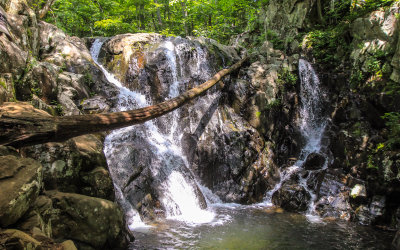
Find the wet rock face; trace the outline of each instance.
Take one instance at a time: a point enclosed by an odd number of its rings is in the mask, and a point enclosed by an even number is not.
[[[316,204],[316,209],[319,214],[323,217],[327,217],[340,218],[344,220],[350,220],[353,213],[352,209],[349,202],[349,189],[343,181],[346,177],[342,174],[340,170],[333,170],[329,169],[320,174],[319,183],[318,182],[319,187],[316,192],[318,197]]]
[[[141,88],[138,79],[141,78],[146,78],[147,76],[143,70],[146,63],[146,52],[150,45],[158,42],[162,39],[161,35],[153,33],[140,33],[138,34],[124,34],[113,37],[105,43],[100,54],[100,61],[128,88],[134,90]]]
[[[273,203],[279,206],[288,211],[299,212],[307,210],[308,204],[311,198],[310,194],[306,190],[305,188],[300,185],[296,184],[292,184],[286,183],[277,191],[273,194],[272,199]]]
[[[326,161],[326,159],[323,155],[314,152],[308,155],[302,167],[307,170],[317,170],[322,168]]]
[[[19,219],[20,219],[33,203],[38,195],[42,185],[42,166],[35,160],[28,158],[21,158],[20,156],[10,155],[0,156],[0,224],[2,227],[6,227],[14,223]]]
[[[386,198],[383,196],[374,196],[373,195],[372,200],[369,204],[367,203],[364,204],[359,206],[355,209],[355,216],[359,223],[363,225],[369,225],[377,223],[384,215],[386,211],[385,212],[386,204]]]
[[[261,200],[267,184],[261,173],[270,167],[263,162],[257,162],[258,158],[261,157],[264,144],[256,130],[252,128],[229,108],[224,106],[216,110],[206,127],[202,128],[204,131],[199,139],[192,134],[191,140],[185,147],[191,150],[191,161],[203,184],[209,188],[224,201],[229,202],[250,203]],[[218,116],[223,116],[222,121],[218,120]]]

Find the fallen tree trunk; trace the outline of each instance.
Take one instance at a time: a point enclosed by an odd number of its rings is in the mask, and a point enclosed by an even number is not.
[[[186,103],[201,95],[220,81],[222,77],[236,70],[249,58],[246,57],[241,60],[229,68],[221,70],[208,81],[185,92],[179,96],[170,100],[155,105],[129,111],[119,112],[104,114],[80,115],[73,116],[55,117],[51,116],[39,111],[33,112],[24,110],[8,109],[0,106],[0,145],[5,145],[17,147],[21,147],[49,142],[55,142],[64,141],[80,135],[105,131],[142,123],[170,112],[180,107]]]

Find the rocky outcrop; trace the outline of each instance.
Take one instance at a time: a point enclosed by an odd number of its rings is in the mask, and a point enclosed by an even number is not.
[[[273,184],[267,182],[263,174],[271,170],[269,166],[265,163],[266,158],[263,154],[264,143],[255,129],[251,127],[230,108],[225,106],[217,108],[211,115],[210,120],[204,127],[199,128],[192,135],[186,135],[184,147],[188,149],[189,159],[191,159],[192,166],[198,174],[203,184],[212,190],[225,202],[251,203],[262,200],[267,186]]]
[[[101,136],[91,135],[85,135],[71,139],[64,143],[48,143],[22,149],[24,155],[35,158],[41,162],[44,170],[43,178],[44,182],[44,186],[46,190],[57,189],[64,192],[72,192],[112,200],[114,199],[114,190],[112,181],[107,170],[106,160],[103,153],[103,144]]]
[[[34,202],[40,191],[42,184],[42,168],[40,164],[32,159],[28,158],[22,158],[15,155],[15,152],[14,155],[8,155],[0,156],[0,166],[1,170],[0,179],[0,224],[3,228],[13,224],[19,220]]]
[[[395,85],[397,81],[396,57],[399,33],[399,22],[397,16],[399,12],[399,3],[395,2],[389,7],[379,9],[355,20],[350,26],[350,31],[353,38],[351,45],[351,86],[342,85],[332,89],[332,92],[338,95],[332,115],[334,125],[330,131],[332,140],[330,148],[335,159],[332,167],[341,168],[348,179],[358,180],[346,184],[351,196],[346,198],[351,206],[349,210],[351,217],[363,224],[388,224],[395,216],[395,211],[399,205],[392,197],[398,196],[398,170],[396,163],[398,152],[390,148],[387,143],[388,135],[385,131],[385,122],[382,118],[384,113],[398,111],[398,95],[396,91],[391,90],[391,86]]]
[[[66,241],[62,243],[56,243],[51,239],[44,236],[36,233],[31,234],[31,235],[16,229],[8,229],[0,232],[0,247],[7,249],[31,249],[35,250],[46,249],[57,249],[72,250],[76,250],[74,243],[70,241]]]
[[[44,194],[52,201],[53,208],[51,220],[53,237],[58,238],[71,239],[79,243],[83,243],[88,245],[95,249],[120,248],[126,246],[127,239],[124,237],[123,226],[123,214],[116,204],[107,200],[70,193],[65,193],[54,191],[49,191]]]
[[[399,21],[396,16],[399,12],[399,4],[396,3],[386,10],[381,10],[375,11],[364,17],[359,18],[354,21],[351,26],[351,34],[353,38],[352,44],[353,48],[351,56],[354,65],[362,65],[361,69],[367,74],[368,69],[368,65],[365,64],[369,56],[373,56],[380,51],[388,53],[392,53],[396,50],[398,37],[398,25]]]
[[[288,45],[287,43],[297,35],[299,29],[304,29],[307,24],[308,19],[306,19],[310,14],[314,5],[315,5],[315,1],[309,0],[301,0],[303,1],[293,0],[286,1],[283,3],[278,0],[273,0],[268,2],[262,17],[263,19],[264,29],[267,34],[266,40],[270,40],[275,37],[268,37],[269,30],[275,33],[282,39],[286,39],[285,43]]]
[[[145,55],[146,51],[151,45],[160,41],[162,37],[158,34],[152,33],[141,33],[137,34],[124,34],[113,37],[104,44],[103,48],[103,52],[99,55],[103,56],[104,63],[110,71],[114,73],[115,76],[129,88],[133,90],[138,89],[138,80],[146,63]]]

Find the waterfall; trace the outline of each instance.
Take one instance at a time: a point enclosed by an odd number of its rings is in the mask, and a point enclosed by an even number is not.
[[[303,150],[305,154],[313,152],[319,152],[321,147],[321,139],[326,126],[327,120],[323,113],[323,102],[324,98],[319,79],[311,64],[303,59],[299,59],[299,74],[301,82],[300,89],[300,99],[302,104],[300,111],[300,130],[303,136],[306,140],[306,145]]]
[[[182,152],[179,127],[178,123],[180,118],[178,110],[166,115],[162,123],[166,122],[167,132],[163,132],[158,126],[156,120],[152,120],[140,125],[114,130],[106,137],[104,151],[117,194],[117,199],[127,216],[128,223],[131,229],[144,225],[135,206],[132,202],[142,205],[146,202],[159,202],[161,207],[164,211],[166,217],[180,220],[190,223],[200,223],[212,221],[214,217],[213,213],[205,209],[205,199],[201,191],[202,187],[197,182],[190,169],[187,161]],[[143,94],[128,89],[99,63],[99,54],[104,41],[96,39],[90,50],[93,59],[103,72],[109,82],[115,85],[119,90],[118,100],[113,111],[123,111],[151,105],[151,100]],[[177,67],[175,45],[170,41],[163,41],[159,47],[165,54],[172,76],[172,83],[170,83],[168,98],[179,96],[179,80]],[[153,191],[145,190],[149,181],[157,189]],[[147,179],[139,184],[135,181],[141,178],[139,174],[144,174]],[[144,198],[140,200],[134,195],[143,192]],[[150,199],[146,191],[153,195]]]
[[[299,75],[301,83],[299,96],[301,101],[301,105],[299,109],[299,117],[298,124],[301,134],[305,141],[305,144],[301,151],[297,161],[293,165],[280,170],[280,182],[270,191],[266,194],[266,202],[271,205],[272,203],[272,197],[275,192],[281,189],[284,184],[292,179],[296,174],[298,179],[297,184],[304,188],[311,198],[306,212],[310,219],[314,219],[315,211],[315,203],[317,196],[314,191],[307,184],[312,172],[324,171],[327,167],[329,162],[329,157],[323,148],[322,141],[322,137],[326,127],[328,119],[323,110],[325,94],[320,85],[319,79],[315,71],[310,63],[303,59],[299,59]],[[321,168],[316,170],[308,170],[306,175],[303,167],[308,157],[313,153],[317,153],[323,156],[326,160]]]

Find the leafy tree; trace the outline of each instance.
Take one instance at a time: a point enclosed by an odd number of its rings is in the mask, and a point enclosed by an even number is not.
[[[47,17],[47,21],[54,23],[68,33],[72,35],[83,36],[110,36],[122,33],[131,32],[158,32],[165,35],[186,36],[205,36],[213,38],[222,42],[227,42],[232,35],[241,33],[257,20],[260,7],[269,1],[265,0],[153,0],[56,0],[51,9],[50,13]]]

